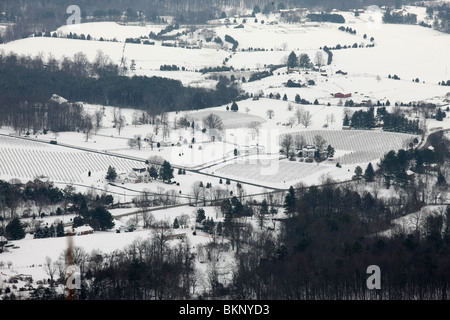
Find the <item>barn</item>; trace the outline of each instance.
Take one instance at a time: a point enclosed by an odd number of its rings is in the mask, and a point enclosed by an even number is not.
[[[336,93],[334,95],[335,98],[348,98],[352,96],[352,94],[350,93],[344,94],[340,92]]]

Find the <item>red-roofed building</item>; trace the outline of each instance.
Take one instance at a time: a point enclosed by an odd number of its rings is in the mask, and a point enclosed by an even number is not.
[[[351,93],[345,94],[338,92],[340,93],[335,93],[334,96],[336,98],[347,98],[351,97],[352,94]]]

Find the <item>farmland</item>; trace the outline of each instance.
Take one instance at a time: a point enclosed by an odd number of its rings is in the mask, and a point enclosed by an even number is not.
[[[115,105],[107,96],[108,88],[100,93],[105,95],[105,105],[100,100],[68,101],[58,91],[60,109],[77,106],[77,126],[70,130],[56,125],[57,117],[43,116],[45,102],[19,102],[21,115],[14,119],[0,108],[0,180],[9,182],[18,190],[36,178],[46,178],[60,189],[67,188],[62,202],[49,204],[41,193],[29,186],[26,200],[9,199],[6,194],[0,194],[1,229],[16,216],[25,224],[27,233],[24,238],[12,240],[14,246],[0,253],[0,262],[10,260],[15,267],[0,266],[1,278],[23,272],[45,282],[50,274],[42,268],[48,256],[56,263],[67,245],[65,237],[34,239],[33,234],[38,226],[55,226],[61,221],[69,230],[80,220],[97,228],[93,234],[73,237],[76,245],[95,252],[96,257],[114,260],[118,251],[129,245],[125,257],[137,256],[133,250],[159,252],[164,263],[182,251],[193,263],[184,270],[196,270],[188,280],[186,297],[262,298],[290,289],[275,286],[297,280],[278,275],[273,266],[287,262],[280,270],[310,266],[313,270],[320,261],[341,264],[342,269],[365,266],[366,260],[388,252],[381,249],[388,240],[374,244],[371,236],[391,227],[390,220],[412,214],[418,207],[441,204],[441,214],[447,201],[450,176],[447,157],[440,163],[433,150],[443,150],[446,142],[430,139],[430,148],[422,148],[429,134],[450,129],[450,87],[437,82],[449,79],[450,35],[424,26],[381,23],[380,11],[369,10],[357,15],[352,11],[335,12],[345,17],[345,24],[308,21],[302,8],[299,23],[286,22],[280,12],[235,17],[236,23],[224,18],[211,20],[210,24],[182,25],[167,34],[167,41],[154,36],[170,24],[98,22],[61,26],[54,30],[55,36],[31,36],[0,44],[0,59],[16,59],[39,65],[51,74],[46,60],[59,59],[61,67],[71,59],[93,64],[100,55],[118,67],[113,81],[143,80],[147,77],[177,79],[184,87],[204,88],[191,95],[153,97],[149,92],[137,105]],[[421,135],[383,131],[383,111],[420,123]],[[374,123],[364,131],[343,124],[344,116],[367,110],[374,111]],[[387,174],[380,161],[387,152],[401,150],[402,166],[396,166]],[[99,228],[98,219],[87,220],[99,208],[109,210],[115,226],[105,230]],[[313,145],[318,135],[325,141],[311,157],[299,153],[303,147]],[[288,59],[293,53],[298,61],[305,53],[311,63],[289,67]],[[248,278],[261,286],[239,292],[239,281]],[[132,85],[111,91],[121,97],[134,97]],[[404,7],[405,12],[417,12],[420,19],[430,22],[423,7]],[[286,147],[281,141],[288,135],[303,138]],[[275,281],[262,284],[254,276],[265,278],[266,268]],[[106,177],[109,166],[121,176],[110,182]],[[169,164],[173,176],[163,178],[163,160]],[[212,100],[208,94],[211,89],[228,99]],[[216,115],[216,127],[207,124],[205,116]],[[329,62],[324,47],[337,47]],[[113,195],[111,202],[100,208],[100,198]],[[104,267],[89,260],[85,265],[93,270]],[[89,40],[74,39],[72,33],[90,35]],[[132,168],[145,168],[142,181]],[[357,33],[342,32],[338,26],[352,27]],[[373,165],[373,176],[362,172],[369,164]],[[84,78],[109,77],[88,72]],[[227,95],[223,88],[235,89],[236,95]],[[328,145],[334,148],[334,156],[324,152]],[[68,124],[70,113],[58,115]],[[312,271],[313,282],[323,280]],[[145,271],[162,272],[149,265]],[[59,102],[49,96],[51,107]],[[7,100],[8,112],[16,112]],[[438,120],[438,112],[447,112]],[[325,267],[316,272],[330,272]],[[158,242],[159,248],[148,247]],[[126,279],[122,284],[135,283]],[[234,49],[230,37],[236,40]]]
[[[89,171],[93,173],[104,172],[111,165],[122,171],[128,171],[134,167],[141,167],[142,163],[135,161],[99,154],[73,150],[69,151],[62,147],[43,144],[10,137],[0,136],[0,143],[2,147],[0,150],[1,167],[0,165],[1,174],[8,177],[13,177],[25,181],[41,176],[45,176],[56,182],[76,183],[83,182],[82,176],[87,176]]]

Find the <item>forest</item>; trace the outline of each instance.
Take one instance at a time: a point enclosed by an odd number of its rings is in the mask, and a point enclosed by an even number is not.
[[[32,57],[17,56],[13,53],[6,55],[0,55],[0,73],[3,75],[0,80],[0,125],[12,126],[20,130],[33,128],[34,131],[52,128],[58,131],[74,130],[83,126],[82,109],[80,102],[121,107],[130,107],[140,109],[152,114],[158,114],[162,112],[199,109],[227,104],[242,97],[238,86],[225,77],[220,78],[214,90],[186,87],[179,81],[158,77],[135,76],[129,77],[121,75],[118,67],[110,62],[106,55],[99,53],[93,63],[89,63],[85,55],[81,52],[74,55],[74,59],[64,58],[61,62],[51,57],[46,62],[40,56]],[[72,102],[70,108],[63,107],[58,103],[50,100],[54,93]]]
[[[214,236],[201,248],[207,264],[207,273],[199,272],[194,263],[200,253],[187,242],[180,242],[175,245],[170,244],[171,227],[166,223],[153,224],[154,235],[146,239],[140,239],[123,249],[110,254],[98,252],[87,252],[80,248],[75,248],[75,263],[80,266],[82,275],[82,287],[74,293],[76,299],[101,300],[105,299],[150,300],[168,300],[191,299],[196,290],[203,287],[203,293],[197,299],[324,300],[374,300],[447,299],[450,292],[450,206],[435,212],[418,223],[414,231],[396,227],[390,236],[383,231],[394,226],[389,222],[412,201],[416,201],[413,196],[402,203],[395,203],[395,199],[383,199],[369,192],[359,193],[353,184],[334,185],[291,188],[285,198],[284,210],[289,211],[289,217],[281,222],[278,233],[263,229],[257,230],[244,220],[248,218],[241,202],[236,198],[220,205],[220,210],[226,217],[219,233],[211,232]],[[231,248],[236,263],[232,264],[232,281],[224,285],[219,279],[218,260]],[[381,289],[368,289],[366,282],[368,275],[366,271],[369,265],[379,265],[382,274]],[[64,295],[59,295],[52,286],[46,289],[40,286],[33,292],[32,299],[64,299]],[[233,245],[229,248],[224,246],[222,237],[229,239]],[[213,231],[220,226],[211,221]],[[65,280],[56,278],[55,282]]]

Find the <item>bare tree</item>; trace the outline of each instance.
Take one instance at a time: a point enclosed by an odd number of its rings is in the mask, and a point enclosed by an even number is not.
[[[301,121],[302,119],[301,123],[305,126],[306,129],[310,124],[311,126],[312,121],[311,120],[312,116],[311,114],[307,109],[303,114]]]
[[[94,113],[95,131],[96,132],[99,130],[102,125],[103,116],[104,114],[102,109],[98,108]]]
[[[271,118],[274,117],[274,110],[272,109],[268,109],[266,112],[267,115],[269,119],[273,119]]]
[[[304,136],[298,133],[294,135],[294,145],[297,150],[299,150],[303,148],[306,144],[306,140],[305,140]]]
[[[122,115],[121,110],[119,110],[118,115],[117,123],[116,127],[118,131],[118,132],[120,136],[121,131],[124,127],[126,123],[126,118]]]
[[[136,147],[140,150],[142,146],[142,139],[141,135],[134,135],[134,137],[129,139],[128,142],[128,146],[129,144],[130,148]]]
[[[86,140],[85,139],[86,143],[92,135],[92,132],[94,128],[92,121],[92,117],[90,114],[86,114],[84,117],[83,122],[83,126],[85,138]]]
[[[325,143],[326,145],[326,140],[320,135],[315,135],[313,138],[313,142],[314,146],[316,146],[319,151],[322,151],[324,147]]]
[[[202,119],[205,126],[209,129],[214,129],[223,130],[223,123],[221,117],[213,113],[210,113]]]
[[[132,125],[136,126],[135,127],[140,124],[141,124],[140,119],[141,119],[141,115],[139,111],[137,111],[137,110],[133,112],[132,117]]]
[[[195,181],[191,187],[191,193],[194,199],[196,204],[199,200],[200,196],[201,196],[203,187],[199,186],[201,185],[201,182],[199,181]]]
[[[148,133],[146,136],[145,141],[150,145],[151,149],[152,150],[153,150],[153,146],[155,141],[155,135],[152,133]]]
[[[119,118],[119,108],[115,107],[114,107],[111,112],[112,113],[113,121],[112,119],[114,127],[117,127],[118,122]]]
[[[43,266],[45,272],[49,275],[50,279],[50,284],[52,288],[54,285],[54,276],[57,271],[58,270],[56,265],[52,262],[52,260],[48,255],[45,260],[45,262]]]
[[[294,116],[292,116],[288,118],[288,122],[290,126],[291,129],[295,123],[296,117]]]
[[[280,146],[285,150],[287,158],[288,156],[289,158],[290,151],[293,145],[293,136],[290,134],[286,134],[281,137]]]
[[[259,137],[260,133],[261,123],[257,121],[251,121],[248,126],[252,133],[252,138],[255,139],[255,135],[257,137]]]
[[[160,221],[154,225],[155,233],[153,237],[156,243],[159,250],[159,254],[162,258],[162,255],[169,239],[169,236],[173,233],[169,223],[166,221]]]
[[[323,55],[321,51],[317,51],[315,55],[314,61],[319,68],[324,65],[324,59]]]

